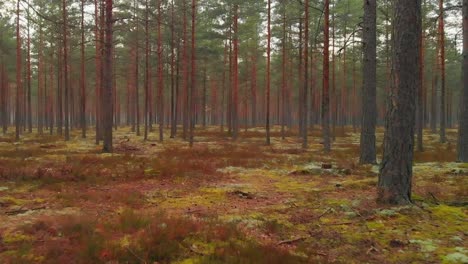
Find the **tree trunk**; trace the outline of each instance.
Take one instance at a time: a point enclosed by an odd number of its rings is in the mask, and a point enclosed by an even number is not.
[[[189,123],[189,99],[188,101],[189,96],[188,83],[189,75],[188,71],[189,71],[188,51],[188,47],[187,24],[188,24],[187,17],[187,5],[186,0],[183,0],[183,47],[182,54],[183,60],[182,65],[183,63],[183,99],[182,97],[183,105],[183,111],[182,115],[183,123],[183,139],[187,139],[187,134]]]
[[[440,102],[441,100],[440,109],[440,142],[445,144],[446,140],[446,92],[445,69],[445,36],[444,13],[443,0],[439,0],[439,33],[438,31],[439,39],[439,46],[440,66],[441,89]]]
[[[19,12],[20,0],[18,0],[17,3],[17,10],[16,33],[16,97],[15,126],[15,140],[19,142],[20,136],[20,115],[21,117],[20,108],[21,110],[20,103],[21,89],[22,85],[21,74],[21,44],[20,29],[20,25],[19,21],[20,19]]]
[[[135,51],[135,98],[136,110],[135,108],[136,116],[136,132],[137,136],[141,136],[140,127],[140,110],[139,89],[139,23],[137,13],[138,6],[137,2],[139,1],[135,0],[134,5],[135,5],[134,10],[135,14],[134,15],[136,27]]]
[[[148,121],[149,115],[148,117],[149,107],[149,101],[151,100],[149,96],[149,91],[150,87],[149,80],[150,78],[149,59],[150,50],[149,45],[149,13],[148,0],[146,0],[145,3],[145,73],[144,77],[145,77],[144,81],[145,91],[144,89],[145,94],[144,109],[144,140],[146,141],[148,137],[148,125],[149,119]]]
[[[68,61],[68,42],[67,33],[68,35],[67,26],[67,0],[62,0],[63,30],[63,67],[64,89],[64,112],[65,124],[64,122],[65,130],[65,141],[70,141],[70,125],[69,102],[69,89],[68,66],[69,68]]]
[[[29,4],[29,0],[27,2],[28,9],[27,7],[27,99],[26,114],[26,118],[28,130],[29,133],[32,133],[32,116],[31,97],[31,74],[32,76],[31,69],[31,48],[30,27],[30,23]]]
[[[98,145],[100,140],[100,132],[101,120],[100,115],[101,115],[99,107],[100,97],[101,78],[100,74],[101,62],[101,43],[99,31],[99,11],[98,0],[94,0],[95,10],[95,33],[94,31],[95,39],[95,75],[96,73],[95,80],[95,116],[96,114],[95,121],[95,130],[96,134],[95,141],[96,145]]]
[[[112,57],[113,37],[113,0],[106,0],[105,4],[105,34],[104,51],[103,92],[102,96],[103,116],[103,152],[110,153],[113,151],[113,144],[112,140],[113,128],[113,82],[112,78],[113,72],[112,62],[113,56]]]
[[[423,150],[423,120],[424,116],[423,107],[423,99],[424,101],[423,94],[424,72],[424,52],[423,54],[424,46],[424,33],[422,30],[420,40],[420,53],[418,65],[419,65],[419,87],[417,87],[417,101],[416,110],[417,110],[416,114],[417,144],[417,151],[422,152]]]
[[[238,80],[239,78],[238,73],[239,75],[238,68],[238,11],[239,8],[237,4],[234,5],[233,28],[233,49],[234,53],[233,58],[233,85],[232,83],[233,91],[233,101],[232,114],[233,132],[232,137],[233,135],[233,140],[237,140],[239,128],[239,99],[238,101],[239,93]]]
[[[286,58],[286,24],[286,5],[284,1],[283,5],[282,22],[282,56],[282,76],[281,83],[282,81],[281,90],[281,107],[282,111],[281,116],[281,135],[282,139],[285,139],[285,128],[286,118],[285,103],[287,99],[286,96],[286,63],[287,65]]]
[[[191,148],[194,142],[195,115],[196,109],[195,105],[196,83],[196,38],[195,40],[196,32],[196,0],[192,0],[192,30],[191,34],[192,38],[191,49],[191,62],[192,66],[191,73],[191,80],[190,103],[190,119],[189,138],[189,142]]]
[[[329,110],[330,99],[329,96],[329,10],[330,0],[325,0],[324,15],[324,40],[323,63],[323,82],[322,105],[322,120],[323,134],[324,148],[325,152],[329,152],[331,149],[330,134],[329,121],[330,117]]]
[[[376,138],[375,133],[377,116],[376,95],[376,43],[377,39],[376,30],[376,0],[364,0],[364,11],[363,34],[363,51],[364,55],[363,62],[363,80],[362,103],[362,122],[361,126],[360,155],[360,164],[376,164]]]
[[[86,100],[85,67],[85,47],[84,40],[85,42],[84,31],[85,33],[84,24],[84,8],[85,0],[81,0],[81,72],[80,76],[81,96],[81,120],[82,138],[86,138]]]
[[[268,4],[268,12],[267,33],[267,72],[266,83],[267,81],[266,90],[266,144],[270,146],[270,93],[270,89],[271,89],[270,85],[271,79],[270,81],[271,60],[270,56],[271,50],[271,0],[267,0]]]
[[[463,0],[463,53],[462,70],[463,80],[462,93],[460,101],[460,112],[459,125],[458,148],[458,162],[468,162],[468,0]]]
[[[308,95],[309,73],[309,13],[309,0],[305,0],[305,9],[304,32],[304,76],[303,91],[301,101],[302,113],[302,137],[303,135],[302,148],[307,150],[308,144],[308,105],[307,107],[308,99],[307,101]],[[328,42],[327,36],[324,42]],[[328,49],[328,46],[325,47]]]
[[[170,138],[174,138],[176,134],[177,124],[177,94],[175,90],[175,42],[174,25],[175,27],[174,20],[174,0],[172,0],[171,5],[171,26],[170,24],[171,32],[171,40],[170,44],[171,52],[171,63],[170,67],[171,75],[171,111],[171,129]]]
[[[406,204],[411,203],[412,171],[414,142],[415,112],[415,100],[416,92],[419,84],[419,79],[414,77],[419,75],[419,68],[418,63],[420,54],[421,14],[421,0],[410,1],[404,0],[396,0],[395,5],[395,14],[394,27],[395,31],[394,42],[393,80],[394,84],[391,94],[388,114],[386,124],[386,131],[384,139],[384,153],[378,183],[378,201],[382,203],[391,204]]]
[[[164,121],[164,82],[163,75],[162,46],[161,26],[162,22],[161,21],[162,17],[161,4],[161,0],[158,0],[157,2],[158,8],[157,6],[158,11],[157,22],[157,32],[158,36],[157,41],[158,66],[158,97],[159,105],[158,109],[159,123],[159,141],[162,142],[164,137],[163,135]]]

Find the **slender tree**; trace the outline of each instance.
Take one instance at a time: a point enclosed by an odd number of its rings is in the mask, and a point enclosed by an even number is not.
[[[113,83],[112,78],[113,66],[113,57],[112,53],[113,47],[113,0],[105,0],[105,35],[104,50],[103,93],[102,100],[103,110],[103,152],[111,153],[113,150],[113,142],[112,138],[113,132]]]
[[[330,0],[325,0],[324,13],[324,39],[323,62],[323,81],[322,104],[322,123],[323,129],[324,151],[329,152],[331,148],[330,135],[329,118],[330,120],[329,107],[330,100],[329,95],[329,12]]]
[[[462,14],[463,18],[463,50],[462,73],[463,77],[462,90],[462,94],[460,98],[460,111],[459,124],[458,147],[458,161],[463,162],[468,162],[468,0],[463,0],[463,10]]]
[[[302,100],[301,105],[303,114],[302,117],[303,118],[302,123],[302,137],[303,135],[302,148],[307,150],[308,144],[308,107],[307,105],[309,77],[309,17],[309,0],[305,0],[305,5],[304,34],[304,77],[302,97],[301,100]],[[324,47],[324,49],[327,49],[327,62],[328,60],[328,46]],[[327,35],[325,41],[328,42],[328,37]]]
[[[95,12],[95,26],[94,30],[95,44],[95,98],[95,133],[96,131],[95,142],[97,146],[100,141],[101,114],[100,107],[99,108],[100,100],[101,74],[100,70],[101,66],[101,45],[99,23],[99,9],[98,0],[94,0]]]
[[[21,48],[20,25],[20,0],[17,0],[17,7],[16,14],[17,12],[16,25],[16,100],[15,123],[15,140],[19,142],[20,136],[20,119],[21,115],[20,110],[21,108],[20,103],[21,91],[22,87],[21,70]]]
[[[377,38],[376,31],[376,0],[364,0],[364,11],[363,34],[363,51],[364,55],[363,62],[363,79],[362,102],[362,122],[361,126],[360,153],[360,164],[376,164],[376,138],[375,133],[377,116],[376,93],[376,42]]]
[[[80,45],[81,49],[80,51],[81,59],[80,70],[81,104],[81,116],[80,114],[81,120],[82,138],[86,138],[86,87],[85,64],[85,39],[84,16],[84,10],[85,0],[81,0],[81,18],[80,22],[81,28],[81,41]]]
[[[232,81],[232,90],[233,94],[232,103],[233,107],[232,112],[232,124],[233,129],[232,137],[233,135],[233,140],[237,140],[239,128],[239,87],[238,83],[239,79],[238,64],[238,58],[239,48],[238,39],[239,35],[238,30],[238,8],[239,10],[238,3],[234,4],[233,25],[233,52],[234,50],[232,65],[232,76],[233,74]]]
[[[151,100],[149,94],[150,85],[149,83],[150,77],[149,56],[150,52],[149,43],[149,11],[148,0],[146,0],[145,3],[145,57],[144,90],[145,94],[144,111],[144,140],[146,141],[148,139],[149,113],[148,115],[149,109],[149,101]],[[159,57],[159,52],[158,54],[158,59]]]
[[[64,106],[64,110],[65,124],[64,122],[65,130],[65,141],[70,141],[70,120],[69,103],[68,105],[69,99],[69,93],[70,89],[69,84],[69,75],[68,68],[69,70],[68,59],[68,39],[67,34],[68,36],[67,13],[67,0],[62,0],[63,31],[63,67],[64,89],[64,98],[65,102]]]
[[[412,173],[413,154],[414,146],[415,114],[415,100],[419,79],[414,77],[419,75],[419,68],[418,63],[420,54],[421,14],[421,0],[410,1],[404,0],[395,0],[395,7],[393,61],[393,80],[394,84],[391,93],[389,108],[386,125],[386,130],[384,140],[384,152],[378,182],[378,201],[382,203],[395,204],[406,204],[411,203]]]
[[[28,130],[29,133],[32,133],[32,116],[31,95],[32,93],[31,88],[31,84],[32,80],[31,79],[32,75],[31,68],[31,46],[30,25],[30,19],[31,21],[30,12],[30,5],[29,0],[27,0],[26,5],[27,3],[27,70],[26,68],[27,74],[27,99],[26,114],[26,118]]]
[[[268,14],[267,31],[267,64],[266,83],[267,81],[266,90],[266,144],[270,146],[270,96],[271,82],[270,78],[271,64],[271,60],[270,56],[271,50],[271,0],[267,0],[268,4],[267,10]]]
[[[191,47],[191,62],[192,66],[191,73],[191,80],[190,103],[190,114],[189,143],[192,148],[194,141],[195,115],[196,108],[195,104],[196,84],[196,37],[196,13],[197,9],[196,8],[196,0],[192,0],[192,29],[191,36],[192,40]]]
[[[444,14],[445,16],[444,8],[444,4],[443,0],[439,0],[439,15],[438,32],[439,42],[438,47],[439,45],[440,80],[441,84],[440,91],[441,91],[440,98],[440,142],[445,144],[446,140],[446,98],[445,61],[445,21]]]
[[[158,67],[158,91],[159,105],[158,109],[159,123],[159,139],[162,143],[164,136],[163,137],[164,120],[164,89],[163,66],[163,60],[162,62],[163,55],[161,29],[162,21],[162,17],[161,0],[158,0],[157,2],[158,8],[157,6],[158,11],[157,22],[157,31],[158,37],[157,41]]]
[[[281,107],[282,111],[281,120],[281,135],[282,139],[285,139],[285,133],[286,113],[285,109],[286,93],[286,67],[287,63],[286,58],[286,51],[287,47],[286,38],[287,33],[286,32],[286,2],[283,2],[282,19],[282,74],[281,83],[282,81],[281,88]]]

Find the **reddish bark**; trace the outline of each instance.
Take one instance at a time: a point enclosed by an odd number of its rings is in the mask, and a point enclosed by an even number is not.
[[[191,73],[191,80],[190,103],[190,111],[191,109],[190,118],[190,128],[189,143],[192,148],[193,144],[194,138],[195,118],[196,108],[195,102],[196,86],[196,37],[195,39],[196,33],[196,0],[192,0],[192,29],[191,36],[192,40],[191,47],[191,62],[192,66]]]
[[[16,101],[15,124],[15,140],[19,142],[20,136],[20,119],[21,115],[20,110],[21,109],[20,104],[21,90],[22,86],[21,73],[21,43],[20,30],[20,26],[19,22],[20,18],[19,14],[20,10],[19,8],[20,4],[19,5],[20,0],[18,0],[17,3],[17,10],[16,33]]]
[[[103,82],[103,92],[102,96],[103,114],[102,118],[103,120],[103,152],[109,152],[109,153],[113,151],[113,142],[112,138],[113,132],[112,125],[113,127],[113,84],[112,80],[113,70],[112,52],[113,48],[113,17],[113,0],[105,0],[105,31],[104,54],[104,60],[103,71],[104,75]]]
[[[330,0],[325,0],[324,17],[325,20],[324,25],[324,35],[323,68],[323,83],[322,106],[322,123],[323,129],[324,151],[329,152],[331,148],[330,143],[329,118],[329,6]]]
[[[267,88],[266,95],[266,144],[270,146],[270,85],[271,79],[270,81],[271,61],[270,55],[271,51],[271,0],[267,0],[268,2],[268,10],[267,41],[267,77],[266,79],[267,83],[266,90]]]
[[[162,47],[161,24],[162,15],[161,6],[161,0],[158,0],[157,3],[158,6],[157,29],[158,38],[157,43],[158,65],[158,96],[159,106],[158,110],[159,122],[159,139],[162,143],[163,139],[164,114],[164,85],[163,72],[162,51],[163,53]],[[193,22],[194,24],[194,17]]]
[[[85,48],[84,44],[85,40],[84,33],[84,8],[85,0],[81,0],[81,22],[80,20],[81,26],[81,61],[80,70],[81,70],[80,74],[81,106],[81,120],[82,138],[86,138],[86,88],[85,79],[86,81],[85,72]]]
[[[233,48],[234,52],[233,59],[233,81],[232,87],[233,91],[233,107],[232,112],[233,134],[233,140],[236,140],[238,136],[239,124],[239,109],[238,111],[239,104],[238,99],[239,95],[238,78],[238,39],[238,5],[236,4],[234,5],[233,26]]]

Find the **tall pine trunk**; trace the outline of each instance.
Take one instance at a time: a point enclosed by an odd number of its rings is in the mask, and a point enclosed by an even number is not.
[[[192,66],[191,73],[191,78],[190,101],[190,112],[189,143],[192,148],[194,140],[195,117],[196,107],[195,103],[196,87],[196,30],[196,0],[192,0],[192,29],[191,36],[192,40],[191,47],[191,62]]]
[[[309,15],[309,0],[305,0],[305,8],[304,31],[304,81],[302,85],[303,89],[301,101],[302,113],[302,134],[303,138],[302,143],[302,148],[307,150],[308,144],[308,95],[309,73]],[[325,40],[327,43],[328,39]]]
[[[446,92],[445,69],[445,30],[444,11],[443,0],[439,0],[439,21],[438,25],[439,47],[440,79],[441,83],[440,108],[440,142],[445,144],[446,140]]]
[[[20,25],[20,12],[20,0],[17,0],[17,7],[16,36],[16,98],[16,102],[15,109],[16,107],[15,116],[15,140],[19,142],[20,136],[20,119],[21,115],[20,110],[21,109],[20,102],[21,91],[22,87],[21,70],[22,69],[21,64],[21,48]]]
[[[233,74],[232,80],[233,84],[232,85],[233,92],[232,122],[233,129],[232,137],[233,135],[233,140],[237,140],[239,129],[239,99],[238,101],[239,94],[238,79],[239,81],[238,62],[238,54],[239,50],[238,43],[238,10],[239,8],[237,4],[234,5],[233,24],[233,52],[234,52],[232,64],[233,64],[232,68]]]
[[[364,55],[363,62],[363,78],[362,105],[362,119],[360,145],[360,164],[376,164],[376,138],[375,134],[377,117],[376,94],[376,42],[377,38],[376,31],[376,0],[364,0],[364,11],[363,34],[363,51]]]
[[[163,141],[164,114],[164,87],[163,70],[162,51],[163,53],[162,47],[161,24],[162,15],[161,6],[161,1],[163,0],[158,0],[157,2],[158,8],[157,6],[158,11],[157,20],[157,35],[158,33],[157,42],[158,66],[158,99],[159,105],[158,109],[159,125],[159,141]]]
[[[393,80],[394,84],[390,96],[391,103],[389,105],[386,124],[386,130],[384,140],[384,153],[378,181],[378,201],[382,203],[391,204],[406,204],[411,203],[412,175],[414,140],[416,102],[415,98],[419,81],[419,79],[414,77],[419,75],[419,67],[418,65],[420,53],[421,15],[421,0],[410,1],[404,0],[396,0],[395,7],[393,61]]]
[[[330,121],[329,106],[330,102],[329,93],[329,10],[330,0],[325,0],[324,13],[324,40],[323,63],[323,81],[322,104],[322,122],[323,132],[324,148],[325,152],[329,152],[331,149],[330,134],[329,119]]]
[[[81,68],[80,77],[81,99],[81,108],[80,106],[81,112],[81,120],[82,138],[86,138],[86,88],[85,79],[86,81],[85,74],[85,40],[84,17],[84,8],[85,0],[81,0],[81,22],[80,20],[81,28],[81,46],[80,44],[81,50]]]
[[[266,90],[266,144],[270,146],[270,95],[271,83],[270,76],[271,60],[270,56],[271,50],[271,0],[267,0],[268,2],[267,13],[268,11],[267,33],[267,70],[266,83],[267,81]]]
[[[67,34],[68,36],[67,25],[67,4],[66,0],[63,0],[62,3],[63,27],[63,67],[64,89],[64,112],[65,124],[64,122],[65,130],[65,134],[64,136],[66,141],[70,140],[70,123],[69,102],[69,93],[70,89],[69,85],[68,66],[69,68],[68,61],[68,41]]]
[[[105,36],[104,47],[103,88],[102,100],[103,118],[103,152],[111,153],[113,150],[113,143],[112,139],[113,131],[113,79],[113,72],[112,62],[113,58],[112,54],[113,40],[113,0],[105,0]]]
[[[468,162],[468,0],[463,0],[463,53],[462,70],[463,80],[462,93],[460,101],[459,135],[458,138],[458,161],[463,162]]]

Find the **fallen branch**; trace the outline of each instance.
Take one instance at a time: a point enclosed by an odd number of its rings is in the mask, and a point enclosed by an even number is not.
[[[6,215],[14,215],[23,214],[30,211],[34,211],[46,209],[46,206],[39,206],[41,207],[37,207],[28,209],[22,209],[22,208],[14,210],[8,211],[5,212]]]
[[[326,209],[322,214],[317,217],[317,219],[319,219],[332,210],[333,209],[329,207],[329,208]]]
[[[290,244],[301,241],[305,240],[305,239],[309,237],[298,237],[298,238],[287,240],[282,241],[278,242],[278,244],[276,245]]]
[[[340,223],[333,223],[323,224],[326,225],[332,226],[341,225],[347,225],[354,224],[354,222],[342,222]]]
[[[439,201],[432,192],[429,192],[429,193],[433,199],[436,204],[439,205],[440,205]]]

